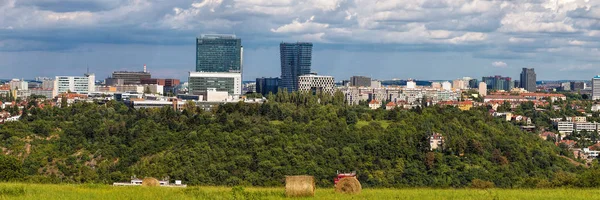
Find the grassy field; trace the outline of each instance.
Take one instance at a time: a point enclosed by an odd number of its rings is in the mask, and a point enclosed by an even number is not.
[[[380,123],[381,127],[386,128],[390,125],[391,122],[387,120],[379,120],[374,122]],[[361,120],[357,122],[356,127],[359,128],[363,127],[364,126],[369,124],[371,122],[369,121],[365,121]]]
[[[147,187],[115,187],[107,185],[54,185],[7,183],[0,183],[0,199],[29,199],[36,200],[59,199],[63,200],[78,199],[286,199],[283,188],[252,188],[202,187],[175,188]],[[292,198],[296,199],[411,199],[432,200],[447,199],[476,200],[499,199],[550,200],[567,199],[571,200],[578,199],[597,199],[600,195],[600,190],[596,189],[541,189],[529,190],[507,189],[475,190],[471,189],[409,189],[364,189],[360,195],[348,195],[335,193],[333,189],[318,189],[314,198]]]

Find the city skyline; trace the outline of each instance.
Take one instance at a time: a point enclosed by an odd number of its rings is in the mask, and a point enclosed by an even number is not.
[[[2,79],[19,78],[32,78],[37,76],[78,75],[85,73],[88,67],[100,78],[106,78],[113,70],[141,71],[141,65],[146,64],[155,77],[185,79],[189,71],[194,71],[194,38],[205,33],[234,33],[244,40],[244,81],[260,77],[277,77],[280,73],[278,46],[280,42],[310,42],[314,44],[312,69],[320,74],[332,75],[342,80],[354,75],[363,75],[378,79],[411,78],[424,80],[449,79],[466,76],[476,77],[500,75],[517,79],[521,68],[536,68],[537,80],[587,80],[599,73],[595,66],[600,59],[598,21],[600,2],[546,0],[524,3],[504,1],[476,1],[455,4],[444,1],[379,1],[375,3],[360,0],[304,1],[243,1],[207,0],[195,2],[179,0],[166,2],[138,1],[35,1],[19,2],[11,0],[0,2],[0,66]]]

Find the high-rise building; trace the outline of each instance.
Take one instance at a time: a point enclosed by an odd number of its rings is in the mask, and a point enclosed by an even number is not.
[[[29,89],[29,85],[27,81],[25,81],[17,79],[14,79],[9,82],[10,88],[12,90],[27,90]]]
[[[306,74],[308,75],[303,75],[298,77],[298,91],[307,92],[311,92],[312,94],[316,94],[321,92],[326,93],[333,94],[334,92],[334,85],[335,87],[334,77],[330,76],[325,76],[313,74]]]
[[[53,94],[59,94],[68,92],[77,93],[84,93],[84,94],[95,91],[95,75],[87,73],[82,76],[56,76],[53,89]]]
[[[592,100],[600,100],[600,75],[596,75],[592,80]]]
[[[486,96],[487,94],[487,84],[484,82],[480,82],[478,87],[478,91],[481,96]]]
[[[453,80],[452,85],[452,86],[454,89],[458,89],[462,90],[466,89],[467,84],[465,83],[469,83],[464,81],[466,80],[462,79],[455,79],[457,80]]]
[[[370,87],[371,85],[371,79],[370,77],[360,76],[353,76],[350,78],[350,82],[351,86],[356,87]]]
[[[215,72],[190,72],[188,85],[189,93],[193,95],[200,95],[205,94],[208,89],[216,89],[217,92],[228,92],[229,95],[241,95],[242,91],[242,80],[241,73]]]
[[[196,39],[196,72],[190,72],[189,81],[189,88],[190,94],[206,94],[207,90],[214,88],[218,92],[226,91],[230,95],[241,95],[242,91],[243,52],[243,47],[241,43],[241,39],[233,35],[203,35]]]
[[[298,77],[304,75],[309,74],[311,70],[312,54],[312,50],[313,44],[311,43],[300,42],[296,43],[280,43],[281,77],[280,87],[284,88],[291,92],[298,90]]]
[[[256,92],[262,94],[263,96],[267,96],[270,93],[275,94],[277,93],[279,88],[280,78],[276,77],[277,78],[266,78],[262,77],[264,78],[257,78],[256,81]]]
[[[534,68],[523,68],[520,77],[520,87],[530,92],[534,92],[537,90],[536,85],[536,74],[534,70]]]
[[[504,77],[500,76],[496,76],[483,77],[481,82],[485,82],[487,86],[488,90],[499,90],[510,91],[513,87],[514,82],[512,81],[510,77]]]
[[[479,80],[477,79],[473,79],[469,80],[469,88],[473,88],[474,89],[479,87]]]
[[[242,61],[243,53],[243,49],[240,38],[238,38],[234,35],[203,35],[196,39],[196,72],[234,72],[241,73],[243,65]]]

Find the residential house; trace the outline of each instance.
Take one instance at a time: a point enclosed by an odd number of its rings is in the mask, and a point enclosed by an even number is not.
[[[370,101],[368,105],[370,109],[374,110],[380,108],[382,104],[381,102],[374,99]]]
[[[444,139],[442,135],[443,134],[437,133],[433,133],[430,137],[429,141],[430,143],[430,150],[432,151],[438,149],[443,149]]]

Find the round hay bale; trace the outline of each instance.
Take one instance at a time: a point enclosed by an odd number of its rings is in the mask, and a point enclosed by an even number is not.
[[[150,177],[148,178],[144,178],[142,181],[142,186],[147,186],[151,187],[158,186],[160,185],[159,181],[155,178]]]
[[[360,183],[356,177],[346,177],[339,180],[335,187],[336,192],[344,193],[349,194],[358,194],[361,192],[362,188]]]
[[[313,176],[286,176],[286,180],[285,193],[287,197],[313,197],[315,192],[315,180]]]

